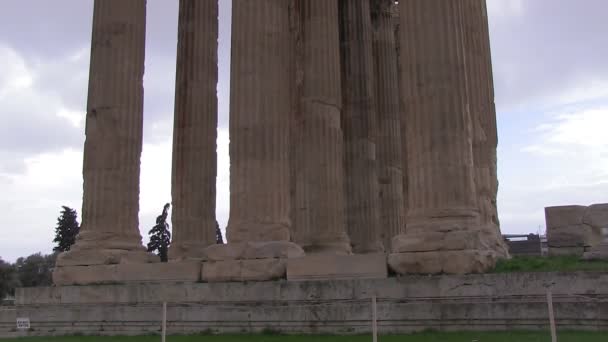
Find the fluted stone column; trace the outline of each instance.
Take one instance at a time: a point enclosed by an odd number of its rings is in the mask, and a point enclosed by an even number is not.
[[[289,22],[289,11],[290,1],[278,0],[235,0],[233,4],[233,12],[230,115],[230,147],[231,167],[230,216],[227,234],[228,242],[290,240],[289,151],[290,89],[293,78],[290,72],[293,55]]]
[[[343,149],[343,136],[340,124],[341,101],[339,27],[338,0],[299,0],[299,20],[300,26],[298,64],[301,69],[301,83],[299,87],[299,105],[295,119],[294,136],[295,185],[294,226],[294,240],[308,252],[326,252],[349,253],[351,249],[346,229],[344,194]]]
[[[290,22],[294,2],[282,0],[233,0],[232,5],[232,28],[230,118],[230,215],[227,230],[228,244],[208,247],[205,252],[209,261],[203,265],[202,278],[206,281],[231,281],[268,280],[286,277],[286,259],[305,255],[302,248],[291,242],[290,199],[290,124],[293,107],[294,61],[293,34]]]
[[[355,254],[383,251],[379,231],[378,182],[376,167],[376,149],[375,145],[376,123],[376,116],[374,68],[370,6],[369,0],[352,1],[348,0],[340,0],[340,29],[342,48],[341,54],[343,111],[342,118],[345,146],[345,157],[344,155],[347,228]]]
[[[405,227],[403,191],[402,152],[399,84],[393,15],[394,0],[378,0],[372,2],[372,22],[374,29],[374,37],[373,44],[375,61],[377,118],[378,130],[376,141],[377,160],[379,185],[379,208],[380,218],[379,222],[380,232],[384,246],[389,249],[393,237],[403,232]]]
[[[466,64],[464,53],[463,30],[463,2],[438,0],[401,0],[400,5],[400,15],[401,57],[404,86],[403,95],[406,99],[407,143],[409,194],[409,210],[407,216],[407,232],[393,239],[393,253],[389,257],[389,264],[397,273],[461,273],[482,272],[493,266],[496,255],[481,236],[474,178],[474,169],[472,145],[472,125],[468,102]]]
[[[172,209],[173,238],[169,255],[171,259],[190,258],[204,258],[204,248],[216,243],[216,220],[215,216],[217,161],[216,145],[217,133],[217,105],[218,57],[218,0],[179,0],[179,16],[173,147],[172,191],[173,211]]]
[[[84,149],[84,164],[83,168],[84,184],[82,228],[71,251],[60,255],[57,262],[56,275],[63,266],[84,266],[156,261],[156,258],[147,253],[142,245],[138,219],[139,198],[140,159],[142,148],[143,109],[143,81],[145,48],[146,0],[125,1],[121,0],[95,0],[94,5],[93,28],[86,123],[86,139]],[[69,275],[62,271],[60,281],[69,281]]]
[[[489,243],[493,245],[501,257],[508,257],[508,249],[502,237],[500,230],[496,203],[498,186],[497,175],[497,131],[493,84],[490,44],[487,13],[485,0],[464,0],[464,39],[469,101],[473,128],[473,150],[475,169],[475,179],[478,204],[480,211],[480,220],[482,231]]]

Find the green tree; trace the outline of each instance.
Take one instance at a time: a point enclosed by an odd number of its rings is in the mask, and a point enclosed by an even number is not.
[[[76,237],[79,232],[80,228],[77,218],[77,212],[74,210],[66,206],[62,206],[62,210],[57,220],[57,225],[55,229],[55,239],[52,241],[58,244],[52,250],[56,252],[64,252],[70,250],[71,246],[75,243]]]
[[[170,245],[171,238],[171,234],[169,230],[169,224],[167,223],[168,213],[168,209],[170,208],[170,204],[167,203],[164,207],[161,215],[157,217],[156,221],[156,225],[149,231],[150,241],[147,246],[149,252],[155,252],[160,257],[162,262],[168,262],[168,249]]]
[[[24,287],[33,287],[48,286],[52,285],[52,271],[55,264],[56,256],[58,254],[42,255],[41,253],[37,253],[24,258],[19,258],[15,264],[20,284]]]
[[[15,265],[6,262],[0,258],[0,300],[4,299],[9,295],[14,295],[15,288],[20,286],[20,284],[17,272]]]
[[[216,220],[216,244],[224,244],[224,242],[221,230],[220,229],[219,224]]]

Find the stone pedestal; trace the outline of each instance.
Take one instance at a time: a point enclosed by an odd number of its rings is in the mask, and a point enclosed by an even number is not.
[[[94,5],[93,28],[86,125],[86,136],[83,167],[84,185],[82,227],[75,244],[70,251],[59,255],[54,279],[65,284],[61,279],[70,279],[70,274],[77,278],[80,271],[98,275],[97,279],[103,280],[104,274],[98,271],[109,266],[102,265],[131,263],[140,264],[157,261],[157,257],[147,253],[143,245],[138,228],[140,159],[142,147],[143,103],[143,81],[145,46],[146,0],[95,0]],[[77,269],[70,266],[90,266]]]
[[[195,261],[178,261],[180,262],[158,263],[150,263],[146,264],[138,263],[128,263],[108,265],[86,266],[66,266],[57,268],[53,274],[53,281],[56,286],[73,285],[118,284],[130,283],[153,282],[197,282],[201,280],[201,262]]]
[[[347,229],[355,253],[370,253],[383,251],[379,230],[378,181],[376,166],[376,115],[373,47],[372,42],[372,30],[369,0],[360,0],[356,1],[340,1],[340,37],[342,46],[341,55],[343,112],[342,117],[342,126],[344,134],[344,155]]]
[[[231,162],[230,185],[230,215],[227,230],[228,245],[211,246],[211,250],[219,249],[228,255],[239,249],[239,243],[276,241],[283,249],[300,248],[290,241],[290,197],[289,134],[292,105],[292,88],[294,80],[294,57],[292,31],[290,25],[291,2],[282,0],[234,0],[232,6],[232,42],[230,112],[230,156]],[[251,264],[243,262],[232,262],[229,279],[245,279]],[[225,275],[208,273],[203,266],[204,278],[210,281],[218,281],[227,279]],[[265,255],[252,255],[244,259],[274,259]],[[277,273],[268,274],[268,279],[276,279]],[[256,280],[264,280],[262,276]]]
[[[376,254],[340,255],[332,254],[323,254],[311,255],[287,260],[287,279],[291,281],[308,280],[333,279],[355,279],[378,278],[387,278],[388,272],[386,253],[378,253]]]
[[[508,249],[501,234],[497,210],[497,193],[498,189],[497,170],[497,132],[490,45],[486,4],[486,0],[470,0],[463,2],[464,46],[467,75],[467,90],[472,124],[473,138],[474,177],[476,189],[477,201],[480,212],[480,222],[483,236],[501,258],[509,258]]]
[[[351,251],[350,243],[346,231],[346,224],[344,194],[343,137],[340,121],[342,103],[340,77],[340,55],[338,0],[310,1],[298,1],[299,7],[298,20],[299,24],[297,64],[298,64],[298,103],[294,120],[293,143],[295,201],[292,216],[294,220],[294,240],[308,252],[333,252],[347,254]]]
[[[216,91],[218,76],[217,58],[218,38],[218,0],[179,0],[179,18],[173,146],[172,195],[173,206],[172,210],[173,234],[169,255],[170,259],[203,258],[203,248],[216,243],[216,219],[215,215],[217,159],[216,147],[217,131],[217,98]]]
[[[401,130],[401,121],[399,84],[393,15],[393,7],[396,6],[394,0],[382,0],[372,2],[372,24],[374,29],[373,44],[375,67],[375,78],[377,121],[376,153],[379,190],[379,225],[381,238],[386,249],[390,249],[391,241],[393,237],[405,231],[403,173]]]
[[[472,143],[472,123],[468,105],[466,64],[463,52],[463,2],[436,0],[413,0],[400,2],[400,48],[403,77],[403,93],[406,103],[405,113],[407,125],[406,138],[407,143],[409,195],[406,233],[393,239],[389,264],[397,273],[465,273],[482,272],[494,266],[497,254],[482,236],[476,197]]]

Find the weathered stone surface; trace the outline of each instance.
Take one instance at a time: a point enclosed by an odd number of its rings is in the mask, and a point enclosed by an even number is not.
[[[376,109],[374,89],[374,64],[372,42],[372,31],[369,0],[359,0],[357,1],[340,1],[340,37],[342,46],[341,55],[343,111],[341,122],[344,134],[344,156],[347,230],[355,253],[370,253],[384,250],[380,236],[378,197],[378,179],[376,167]]]
[[[57,264],[63,266],[75,266],[98,265],[127,264],[125,263],[149,263],[158,262],[159,258],[156,256],[147,252],[142,247],[142,250],[136,251],[109,249],[110,250],[100,249],[96,250],[90,249],[86,249],[80,250],[76,249],[60,254],[57,259]]]
[[[548,230],[555,227],[571,226],[575,225],[579,225],[583,223],[583,218],[587,209],[586,206],[573,205],[569,206],[563,206],[545,207],[545,213],[546,225]]]
[[[441,251],[452,251],[476,249],[482,246],[484,242],[480,232],[470,231],[456,231],[448,233],[432,232],[428,232],[423,234],[415,235],[402,234],[395,237],[392,242],[393,249],[393,253],[416,252]]]
[[[256,242],[238,243],[220,244],[211,246],[205,249],[205,253],[208,260],[213,261],[233,260],[254,259],[289,258],[305,256],[304,250],[297,244],[285,241],[271,241],[269,242]]]
[[[498,256],[492,245],[478,237],[466,242],[460,238],[450,239],[450,235],[456,232],[469,232],[480,235],[482,227],[479,215],[474,173],[475,168],[472,144],[472,122],[467,91],[467,72],[464,54],[464,2],[435,0],[400,1],[400,53],[406,125],[406,142],[408,189],[408,207],[406,237],[394,239],[393,251],[428,249],[434,250],[394,253],[389,256],[389,264],[397,273],[463,273],[482,272],[493,266]],[[438,233],[446,235],[441,240],[445,246],[432,240]],[[433,20],[419,21],[429,13],[434,13]],[[420,242],[425,248],[416,248]],[[450,250],[462,246],[463,250]]]
[[[299,13],[298,53],[298,99],[293,131],[294,187],[295,195],[292,215],[294,235],[293,241],[299,244],[308,252],[326,252],[347,253],[351,251],[350,242],[346,232],[346,224],[344,194],[343,147],[343,135],[340,123],[342,104],[340,77],[340,51],[338,5],[338,0],[327,0],[323,1],[300,1]]]
[[[583,224],[579,224],[577,225],[572,225],[556,227],[548,227],[547,232],[547,239],[549,247],[573,247],[578,246],[583,247],[596,245],[602,242],[602,237],[599,230],[594,229],[590,226]]]
[[[289,151],[290,113],[292,109],[293,61],[292,37],[289,18],[290,2],[282,0],[233,0],[232,5],[232,29],[230,115],[230,215],[227,230],[228,241],[232,243],[251,241],[290,241],[290,184]]]
[[[145,254],[138,228],[140,161],[142,146],[143,108],[143,86],[146,18],[146,1],[96,0],[94,4],[93,27],[86,124],[83,171],[84,183],[82,228],[71,251],[59,257],[55,271],[58,279],[72,273],[73,268],[63,270],[62,266],[88,263],[95,265],[131,262],[140,263],[155,261],[154,257]],[[85,280],[87,272],[92,278],[102,280],[105,274],[109,280],[115,280],[115,275],[102,272],[95,274],[94,268],[82,271]]]
[[[582,256],[585,252],[585,247],[583,246],[576,246],[574,247],[549,247],[548,254],[549,252],[549,256]]]
[[[601,260],[608,261],[608,241],[606,241],[596,246],[595,246],[588,251],[584,253],[583,258],[585,260]]]
[[[400,274],[438,274],[442,273],[453,274],[459,274],[482,273],[493,267],[496,262],[496,256],[493,251],[481,250],[470,250],[450,251],[436,251],[405,253],[393,253],[388,255],[388,263],[391,269]]]
[[[30,317],[34,330],[26,334],[46,336],[59,334],[124,335],[137,334],[148,335],[157,333],[162,317],[162,302],[168,302],[168,334],[192,334],[210,330],[217,334],[261,332],[269,328],[288,334],[369,334],[371,330],[371,295],[378,295],[378,326],[380,335],[400,334],[431,329],[440,331],[534,330],[546,332],[548,323],[546,295],[547,285],[552,284],[556,324],[564,330],[608,330],[608,322],[608,272],[543,273],[538,272],[455,276],[411,276],[382,279],[254,282],[242,283],[155,283],[95,286],[77,286],[17,289],[17,307],[7,312],[0,308],[0,336],[15,328],[15,317]]]
[[[173,141],[172,189],[172,240],[169,257],[173,259],[204,258],[202,249],[216,243],[216,220],[215,216],[217,159],[216,147],[217,131],[217,104],[218,56],[218,2],[214,0],[180,0],[179,8],[178,38]]]
[[[488,27],[488,20],[485,0],[469,0],[463,2],[464,41],[464,47],[467,75],[467,93],[472,125],[474,172],[475,185],[481,225],[482,236],[503,259],[508,257],[508,249],[502,237],[497,210],[497,193],[498,189],[497,172],[497,149],[498,139],[497,134],[496,115],[490,46],[490,39]]]
[[[202,280],[209,282],[225,282],[260,281],[266,281],[284,278],[286,273],[286,259],[254,259],[252,260],[238,260],[208,261],[203,263],[202,270]]]
[[[110,284],[133,282],[181,281],[200,281],[201,263],[197,261],[179,261],[179,262],[145,264],[138,263],[130,264],[105,265],[85,266],[67,266],[56,268],[53,274],[53,283],[58,286],[73,285]]]
[[[405,231],[405,226],[402,147],[401,124],[399,77],[397,63],[397,49],[395,43],[395,37],[393,17],[393,9],[396,5],[393,0],[372,1],[373,46],[375,73],[375,88],[377,123],[377,137],[376,143],[379,191],[379,219],[380,235],[384,246],[388,251],[393,237]]]
[[[588,207],[585,212],[583,218],[583,223],[598,229],[604,228],[608,228],[608,204],[595,204]]]
[[[287,262],[287,280],[342,279],[387,278],[387,270],[386,255],[382,253],[376,253],[373,254],[339,255],[331,254],[309,255],[304,257],[289,259]]]

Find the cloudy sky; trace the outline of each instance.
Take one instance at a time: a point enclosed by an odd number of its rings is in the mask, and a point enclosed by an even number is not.
[[[544,230],[543,207],[551,205],[608,202],[608,29],[608,2],[600,0],[488,0],[491,30],[499,129],[499,210],[504,233],[524,233]],[[82,194],[82,155],[93,0],[3,0],[0,4],[0,202],[3,223],[0,229],[0,257],[10,260],[36,252],[51,252],[56,219],[63,204],[80,210]],[[142,160],[140,229],[144,237],[165,203],[170,201],[171,146],[177,24],[177,0],[148,0],[148,18],[144,144]],[[228,213],[228,100],[230,21],[230,0],[220,0],[220,81],[218,88],[220,108],[218,194],[217,216],[222,228],[226,224]]]

